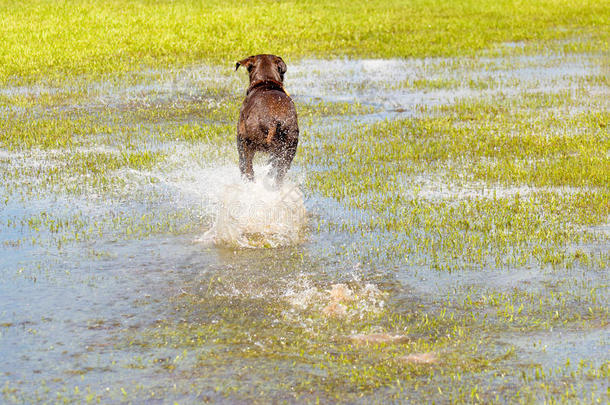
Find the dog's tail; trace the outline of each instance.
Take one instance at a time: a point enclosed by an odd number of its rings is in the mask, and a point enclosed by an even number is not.
[[[279,134],[280,128],[280,122],[276,122],[276,124],[271,126],[269,128],[266,140],[267,145],[271,145],[272,142],[275,136]]]

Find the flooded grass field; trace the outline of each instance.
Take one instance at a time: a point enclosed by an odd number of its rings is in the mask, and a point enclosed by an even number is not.
[[[81,78],[2,85],[0,93],[0,399],[3,403],[200,403],[338,403],[607,402],[610,390],[609,266],[610,262],[610,166],[608,53],[590,50],[585,37],[548,43],[506,43],[469,57],[397,59],[301,59],[288,64],[286,87],[297,104],[301,131],[299,149],[287,182],[280,191],[266,187],[264,158],[257,161],[258,182],[246,186],[239,178],[234,132],[246,83],[245,74],[233,72],[231,66],[205,64],[107,74],[97,79]]]

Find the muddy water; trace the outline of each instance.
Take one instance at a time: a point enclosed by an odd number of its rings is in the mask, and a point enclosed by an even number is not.
[[[178,142],[154,146],[170,155],[164,163],[147,170],[121,169],[112,175],[121,180],[109,189],[93,186],[78,195],[43,191],[32,194],[25,192],[43,180],[36,177],[14,179],[1,186],[0,237],[0,373],[4,402],[25,402],[96,399],[106,402],[159,402],[248,401],[269,395],[276,400],[296,400],[287,387],[297,385],[299,378],[285,358],[254,359],[230,357],[200,366],[207,352],[232,352],[231,339],[206,341],[194,350],[179,345],[157,344],[152,332],[168,324],[214,325],[239,312],[254,321],[269,317],[263,307],[278,305],[286,310],[276,324],[303,324],[305,329],[317,330],[315,315],[300,315],[304,309],[318,315],[332,304],[328,294],[339,283],[347,283],[356,302],[345,306],[345,315],[372,320],[371,330],[375,331],[374,315],[390,305],[396,311],[422,307],[431,312],[440,311],[448,295],[457,300],[475,291],[512,288],[536,291],[567,279],[581,281],[576,292],[608,281],[606,274],[577,269],[564,273],[531,268],[493,269],[482,276],[480,272],[441,273],[427,266],[403,267],[398,259],[376,261],[362,256],[360,247],[373,242],[370,234],[352,233],[328,224],[350,224],[370,214],[318,195],[304,192],[303,180],[309,175],[306,162],[293,168],[289,182],[280,191],[265,186],[264,165],[257,165],[258,183],[248,185],[241,183],[233,155],[219,152],[217,159],[201,161],[200,153],[214,154],[209,145],[183,145]],[[337,102],[357,103],[373,107],[376,112],[358,116],[334,116],[302,121],[303,132],[344,130],[358,124],[420,115],[422,109],[471,97],[486,98],[525,89],[536,91],[571,87],[577,78],[599,73],[599,63],[576,56],[502,58],[405,60],[308,60],[291,64],[286,85],[298,103]],[[83,84],[89,95],[72,108],[97,109],[198,98],[197,90],[216,86],[218,94],[203,101],[222,104],[222,94],[243,88],[243,79],[227,75],[222,68],[196,67],[189,70],[140,72],[135,79]],[[554,333],[512,334],[498,337],[497,344],[515,344],[520,351],[515,362],[532,361],[549,368],[565,363],[564,357],[597,361],[610,351],[608,328],[585,333],[567,332],[567,339]],[[437,179],[425,174],[404,180],[405,194],[418,187],[418,196],[432,200],[449,200],[529,193],[533,188],[487,188],[483,185],[439,184]],[[51,166],[58,151],[0,151],[0,165],[7,171],[20,166]],[[416,89],[407,82],[418,78],[455,80],[452,89]],[[54,232],[32,221],[31,217],[73,218],[63,231]],[[62,88],[1,88],[2,95],[60,93]],[[463,83],[493,77],[498,81],[492,89],[476,90]],[[239,335],[263,333],[250,325],[244,331],[237,323],[222,333]],[[74,237],[73,230],[86,230],[97,220],[105,224],[87,237]],[[128,229],[159,222],[156,232],[132,235]],[[274,380],[273,392],[265,394],[265,383]],[[305,398],[313,401],[318,394],[305,391]],[[384,234],[374,235],[383,250]],[[277,383],[278,376],[285,377],[285,385]],[[321,345],[335,337],[322,337]],[[252,345],[266,344],[253,338]],[[302,137],[302,146],[312,141]]]

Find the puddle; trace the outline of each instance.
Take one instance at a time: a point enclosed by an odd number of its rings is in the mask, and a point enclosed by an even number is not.
[[[539,193],[554,193],[564,195],[580,193],[587,190],[586,188],[572,187],[548,187],[518,186],[508,187],[497,184],[496,185],[485,182],[465,180],[461,183],[444,180],[447,175],[441,172],[434,176],[425,176],[417,175],[408,177],[403,183],[403,192],[405,196],[416,198],[420,198],[432,201],[456,201],[470,199],[503,199],[517,196],[524,197]]]
[[[578,367],[578,359],[587,358],[594,367],[599,367],[608,361],[607,354],[610,350],[610,331],[603,329],[590,331],[571,331],[559,330],[546,333],[513,335],[506,343],[514,345],[527,352],[527,357],[531,362],[540,364],[551,369],[571,363],[571,369]]]
[[[444,367],[451,355],[459,357],[458,365],[479,377],[488,371],[477,363],[484,353],[462,353],[490,339],[484,330],[471,330],[465,324],[442,317],[441,303],[462,298],[469,292],[499,293],[516,290],[537,299],[565,292],[570,285],[575,296],[568,309],[575,313],[577,305],[599,304],[591,309],[602,320],[601,308],[607,301],[607,275],[599,263],[574,263],[571,269],[523,266],[438,270],[427,264],[404,264],[409,257],[392,257],[391,248],[405,236],[366,226],[373,212],[326,197],[305,186],[314,172],[324,173],[328,168],[297,158],[286,183],[278,190],[267,184],[264,165],[256,165],[257,182],[244,184],[239,175],[232,131],[218,146],[204,137],[189,142],[159,136],[172,129],[161,115],[156,124],[129,117],[159,138],[112,133],[65,149],[0,150],[0,172],[6,178],[0,189],[0,382],[25,403],[57,398],[53,394],[69,388],[77,403],[84,398],[73,393],[75,386],[91,388],[102,402],[125,402],[124,388],[132,397],[162,402],[179,401],[251,402],[253,388],[273,384],[276,399],[315,401],[306,382],[317,388],[337,379],[372,387],[361,402],[380,400],[374,384],[387,376],[370,371],[393,364],[396,379],[405,376],[399,367]],[[583,77],[600,74],[600,55],[555,55],[527,57],[402,60],[306,60],[289,64],[285,86],[299,104],[343,102],[373,107],[374,111],[303,119],[300,149],[347,141],[339,138],[313,139],[310,134],[350,133],[362,125],[425,116],[426,108],[531,91],[546,92],[575,88]],[[193,102],[213,108],[227,107],[226,98],[242,97],[246,79],[230,67],[194,66],[187,69],[139,72],[94,83],[78,83],[62,88],[40,86],[0,88],[3,97],[64,93],[75,95],[67,106],[94,116],[101,110],[110,109],[119,123],[132,106],[175,108]],[[429,201],[478,201],[530,196],[540,193],[567,195],[590,191],[584,187],[498,186],[476,181],[451,181],[433,164],[410,176],[398,177],[400,196]],[[567,359],[594,361],[597,366],[608,359],[608,332],[596,330],[584,332],[501,334],[495,342],[516,345],[518,362],[528,358],[548,368],[565,363]],[[398,326],[418,332],[410,344],[422,346],[411,354],[396,344],[386,351],[346,351],[336,336],[392,337]],[[148,165],[118,165],[97,178],[87,166],[128,153],[157,152],[163,156]],[[601,239],[564,248],[565,252],[590,246],[599,257],[607,253],[608,224],[591,227]],[[453,347],[444,341],[457,330],[467,335]],[[363,201],[381,200],[392,196],[362,192]],[[413,231],[434,240],[437,230],[422,227]],[[85,156],[82,171],[72,171],[76,154]],[[603,297],[593,301],[590,291],[595,286]],[[360,366],[369,380],[354,373]],[[478,89],[471,81],[489,81]],[[56,107],[39,107],[50,115]],[[296,386],[302,397],[290,396]],[[441,354],[432,344],[445,345]]]

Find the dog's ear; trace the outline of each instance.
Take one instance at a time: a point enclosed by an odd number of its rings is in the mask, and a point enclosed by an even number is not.
[[[285,63],[281,57],[279,57],[278,56],[277,61],[278,70],[283,79],[283,76],[285,73],[287,69],[287,67]]]
[[[236,62],[235,68],[236,72],[240,66],[240,65],[244,65],[248,71],[252,65],[254,60],[254,56],[250,56],[250,57],[244,59],[240,61]]]
[[[287,69],[286,65],[282,58],[281,57],[277,57],[276,62],[277,68],[280,75],[280,76],[282,83],[284,79],[284,75]]]

